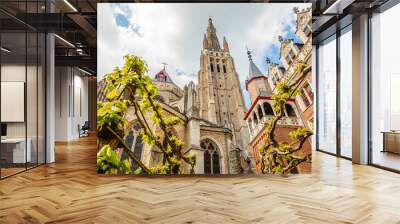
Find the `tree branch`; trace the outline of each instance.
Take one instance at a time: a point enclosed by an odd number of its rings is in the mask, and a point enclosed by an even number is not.
[[[288,155],[298,151],[302,149],[303,146],[306,141],[312,134],[311,132],[309,135],[308,133],[305,137],[298,141],[298,143],[299,143],[297,147],[292,150],[290,150],[286,152],[284,152],[276,148],[274,148],[274,150],[277,154],[282,155]]]
[[[144,91],[145,89],[147,99],[152,107],[153,110],[157,117],[160,121],[160,126],[163,132],[167,142],[171,147],[178,157],[179,159],[183,159],[186,162],[192,165],[190,160],[184,156],[182,156],[181,149],[181,148],[176,146],[175,143],[170,140],[170,134],[168,130],[164,120],[161,115],[153,100],[150,96],[150,92],[144,84],[143,87]]]
[[[150,171],[136,156],[129,148],[125,143],[121,137],[111,128],[108,126],[106,126],[108,131],[109,131],[118,139],[120,143],[123,147],[124,152],[128,154],[130,158],[134,160],[146,173],[150,173]]]
[[[289,98],[293,96],[296,92],[299,87],[300,83],[306,76],[311,70],[311,66],[305,66],[305,64],[299,64],[298,71],[301,75],[296,79],[292,82],[291,80],[284,81],[283,86],[284,94],[288,94],[288,96],[280,95],[280,91],[274,100],[276,105],[279,109],[278,114],[270,122],[266,130],[268,141],[266,145],[262,150],[261,155],[261,169],[264,174],[266,167],[268,172],[272,172],[273,168],[279,166],[286,167],[281,171],[282,175],[294,168],[299,164],[310,159],[311,154],[304,157],[299,157],[292,155],[294,153],[302,149],[306,141],[312,134],[311,132],[299,138],[298,143],[297,147],[294,147],[296,143],[292,143],[288,151],[282,151],[279,149],[281,145],[277,141],[275,138],[275,133],[279,120],[283,119],[285,106]],[[292,160],[288,162],[287,156],[289,156]],[[288,164],[287,166],[284,164]]]
[[[139,123],[144,127],[144,130],[148,136],[152,136],[151,137],[154,141],[156,146],[160,148],[160,149],[164,154],[168,155],[162,144],[156,139],[151,130],[149,127],[149,126],[141,111],[140,106],[134,100],[134,108],[135,114],[138,119]],[[143,117],[143,121],[140,117],[138,111],[140,111]],[[170,160],[169,156],[166,157],[169,163],[171,164],[172,161]]]
[[[285,173],[289,172],[300,164],[304,162],[311,161],[311,158],[312,154],[308,154],[308,155],[302,157],[296,156],[290,156],[292,157],[292,161],[295,160],[297,164],[296,165],[296,166],[291,165],[290,163],[282,170],[282,174],[287,174]]]

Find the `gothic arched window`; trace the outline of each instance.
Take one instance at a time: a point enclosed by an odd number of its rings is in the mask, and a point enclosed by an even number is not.
[[[213,155],[212,153],[212,166],[213,174],[220,174],[220,170],[219,155],[217,151],[214,151]]]
[[[293,108],[290,104],[286,104],[285,107],[287,114],[289,117],[296,117],[296,114]]]
[[[220,67],[218,63],[217,65],[217,71],[219,74],[220,71]]]
[[[135,124],[131,126],[129,130],[128,135],[125,136],[125,142],[130,149],[135,155],[137,158],[141,159],[141,157],[143,149],[143,144],[141,134],[141,126],[139,123],[135,123]],[[130,159],[130,158],[124,151],[121,156],[121,159],[128,159],[130,160],[132,165],[131,169],[136,169],[138,168],[138,164]]]
[[[211,157],[209,152],[207,151],[205,151],[204,154],[204,173],[207,174],[211,173]]]
[[[252,124],[252,119],[250,118],[249,117],[248,124],[250,131],[254,130],[253,129]]]
[[[210,64],[211,72],[214,72],[214,67],[213,63]]]
[[[226,67],[227,66],[223,65],[223,72],[226,73],[227,73]]]
[[[258,124],[258,121],[256,113],[253,114],[253,119],[256,125]]]
[[[262,109],[260,105],[259,104],[257,110],[260,120],[264,117],[263,116]]]
[[[133,131],[129,131],[127,136],[125,136],[125,142],[128,147],[131,148],[133,144],[134,139],[134,135]],[[124,151],[121,156],[121,160],[128,159],[129,159],[129,157]]]
[[[204,139],[206,140],[201,141],[200,147],[204,150],[204,173],[207,174],[220,174],[220,157],[218,148],[216,144],[212,141],[208,139]]]
[[[263,105],[264,111],[266,115],[272,115],[273,117],[274,113],[273,110],[271,106],[268,102],[264,102]]]
[[[160,95],[156,95],[154,99],[160,102],[164,103],[165,102],[164,98]]]

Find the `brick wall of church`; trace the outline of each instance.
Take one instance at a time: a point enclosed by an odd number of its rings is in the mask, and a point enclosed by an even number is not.
[[[266,139],[266,135],[263,133],[259,135],[250,143],[250,144],[253,155],[256,167],[256,172],[257,174],[261,174],[261,161],[259,151],[261,147],[265,144]],[[296,130],[296,127],[290,126],[277,126],[277,128],[275,134],[277,141],[281,143],[289,143],[293,142],[293,140],[288,135],[290,131]],[[297,172],[302,173],[310,173],[311,171],[311,164],[309,163],[303,163],[297,167]],[[310,141],[307,141],[304,145],[302,150],[295,154],[301,156],[309,154],[311,151],[311,145]]]

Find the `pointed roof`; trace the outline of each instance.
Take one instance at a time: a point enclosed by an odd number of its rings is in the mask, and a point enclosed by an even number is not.
[[[215,28],[213,24],[212,19],[213,18],[209,17],[208,22],[208,30],[207,28],[208,31],[212,29],[215,33]]]
[[[229,52],[229,46],[225,36],[223,38],[223,49],[225,52]]]
[[[208,21],[207,34],[207,40],[208,44],[207,45],[207,49],[212,50],[218,51],[221,50],[221,49],[218,38],[216,34],[216,30],[214,26],[211,18],[210,17]]]
[[[248,78],[249,80],[255,77],[264,76],[262,72],[260,70],[255,64],[252,59],[251,53],[247,48],[247,53],[249,60],[250,64],[249,65],[249,74]]]
[[[162,70],[157,73],[156,74],[154,79],[155,81],[164,82],[173,83],[172,79],[170,77],[165,68],[165,63],[164,66]]]

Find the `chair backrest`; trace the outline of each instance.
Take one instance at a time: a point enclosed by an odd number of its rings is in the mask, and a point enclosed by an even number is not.
[[[83,124],[82,128],[90,128],[90,127],[89,123],[90,125],[89,121],[85,121],[84,126]]]

